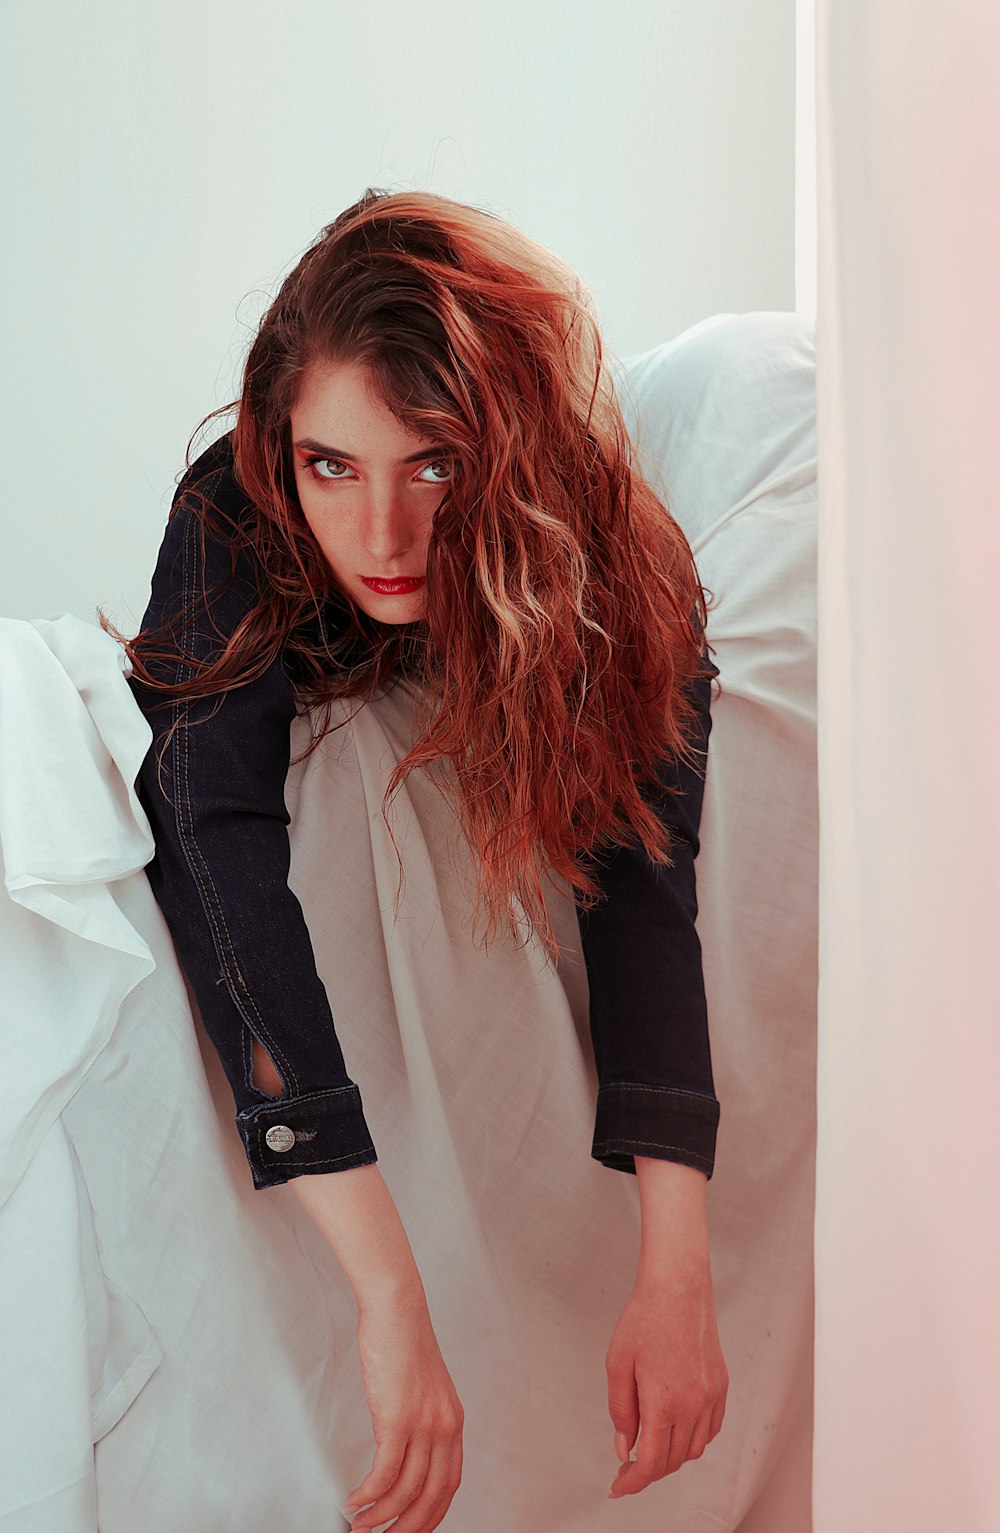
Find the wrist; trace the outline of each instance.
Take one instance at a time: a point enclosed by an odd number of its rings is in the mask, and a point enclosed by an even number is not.
[[[693,1241],[666,1242],[659,1243],[643,1242],[637,1264],[635,1282],[637,1287],[654,1287],[660,1284],[695,1286],[711,1281],[711,1259],[707,1242]]]
[[[694,1272],[709,1267],[709,1247],[706,1198],[707,1174],[686,1164],[635,1156],[641,1208],[641,1242],[639,1262],[640,1273],[654,1273],[683,1266]]]
[[[359,1315],[419,1315],[427,1312],[426,1294],[418,1271],[414,1265],[412,1273],[402,1272],[380,1276],[377,1280],[368,1282],[361,1288],[356,1288],[354,1292]]]
[[[331,1246],[349,1283],[359,1310],[417,1308],[425,1300],[422,1282],[403,1224],[376,1163],[335,1173],[305,1175],[292,1179],[291,1186]]]

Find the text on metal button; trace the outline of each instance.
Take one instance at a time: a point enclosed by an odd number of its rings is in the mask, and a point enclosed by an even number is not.
[[[295,1143],[296,1137],[295,1132],[285,1125],[275,1125],[268,1129],[265,1135],[265,1141],[272,1150],[283,1152],[290,1150]]]

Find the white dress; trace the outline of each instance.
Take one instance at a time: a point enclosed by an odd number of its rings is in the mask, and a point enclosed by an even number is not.
[[[549,905],[566,957],[555,971],[534,941],[472,946],[463,848],[436,789],[416,773],[397,797],[394,824],[407,876],[397,921],[392,914],[399,866],[380,812],[387,774],[407,748],[412,697],[402,686],[379,696],[288,775],[293,890],[302,902],[352,1078],[359,1082],[380,1165],[413,1246],[439,1342],[466,1412],[463,1481],[442,1526],[457,1533],[596,1533],[602,1529],[808,1533],[809,1513],[816,956],[815,467],[812,329],[790,314],[717,316],[626,364],[624,408],[648,473],[662,467],[668,502],[687,532],[715,603],[707,627],[724,692],[715,699],[697,882],[720,1127],[708,1203],[718,1323],[731,1381],[724,1427],[699,1461],[613,1505],[605,1497],[617,1469],[603,1357],[634,1277],[639,1231],[637,1181],[590,1158],[596,1088],[575,909],[559,895]],[[331,1252],[288,1186],[254,1191],[221,1065],[200,1024],[143,869],[154,848],[133,784],[150,732],[125,683],[123,651],[95,626],[67,616],[0,624],[0,821],[6,894],[0,905],[5,1116],[0,1124],[1,1533],[213,1533],[346,1528],[341,1503],[371,1467],[374,1443],[360,1379],[352,1293]],[[309,737],[296,720],[292,756]]]

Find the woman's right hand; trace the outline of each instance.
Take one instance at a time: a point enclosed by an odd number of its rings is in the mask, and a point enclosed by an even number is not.
[[[290,1186],[328,1240],[352,1286],[358,1308],[358,1342],[363,1382],[377,1445],[372,1469],[344,1504],[346,1514],[365,1506],[353,1528],[375,1528],[394,1516],[393,1533],[430,1533],[443,1519],[461,1479],[464,1412],[438,1346],[416,1262],[397,1209],[376,1162],[338,1172],[293,1176]]]
[[[347,1499],[344,1512],[349,1516],[364,1506],[351,1530],[372,1529],[395,1517],[389,1533],[429,1533],[442,1522],[461,1480],[464,1411],[437,1342],[422,1288],[410,1288],[366,1299],[359,1307],[358,1340],[362,1377],[377,1446],[371,1471]]]

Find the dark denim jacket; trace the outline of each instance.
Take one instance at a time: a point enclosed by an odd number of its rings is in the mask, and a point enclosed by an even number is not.
[[[163,735],[182,707],[130,678],[131,690],[154,732],[136,787],[151,823],[157,851],[146,872],[233,1092],[240,1129],[256,1188],[267,1188],[301,1174],[342,1170],[377,1161],[358,1090],[348,1073],[300,904],[288,886],[290,849],[284,789],[290,760],[290,727],[297,711],[292,682],[280,656],[257,679],[195,704],[165,750],[161,783],[155,764]],[[682,762],[670,761],[659,776],[682,786],[684,796],[656,795],[656,809],[674,829],[674,869],[651,866],[639,845],[603,852],[594,869],[606,899],[578,917],[589,988],[589,1018],[599,1085],[592,1155],[607,1166],[635,1173],[634,1154],[681,1162],[712,1174],[720,1106],[714,1091],[699,938],[694,868],[705,779]],[[199,658],[215,653],[249,607],[256,574],[241,553],[235,579],[207,609],[201,594],[230,572],[231,552],[222,540],[202,538],[202,525],[184,494],[195,481],[210,503],[237,521],[249,503],[234,478],[231,439],[227,433],[198,458],[178,488],[156,564],[144,627],[186,607],[183,646]],[[253,1037],[266,1049],[286,1087],[283,1097],[271,1097],[253,1081]],[[695,684],[701,734],[693,742],[706,759],[710,727],[710,677],[720,674],[704,653],[704,675]],[[182,661],[152,672],[172,681],[186,673]]]

